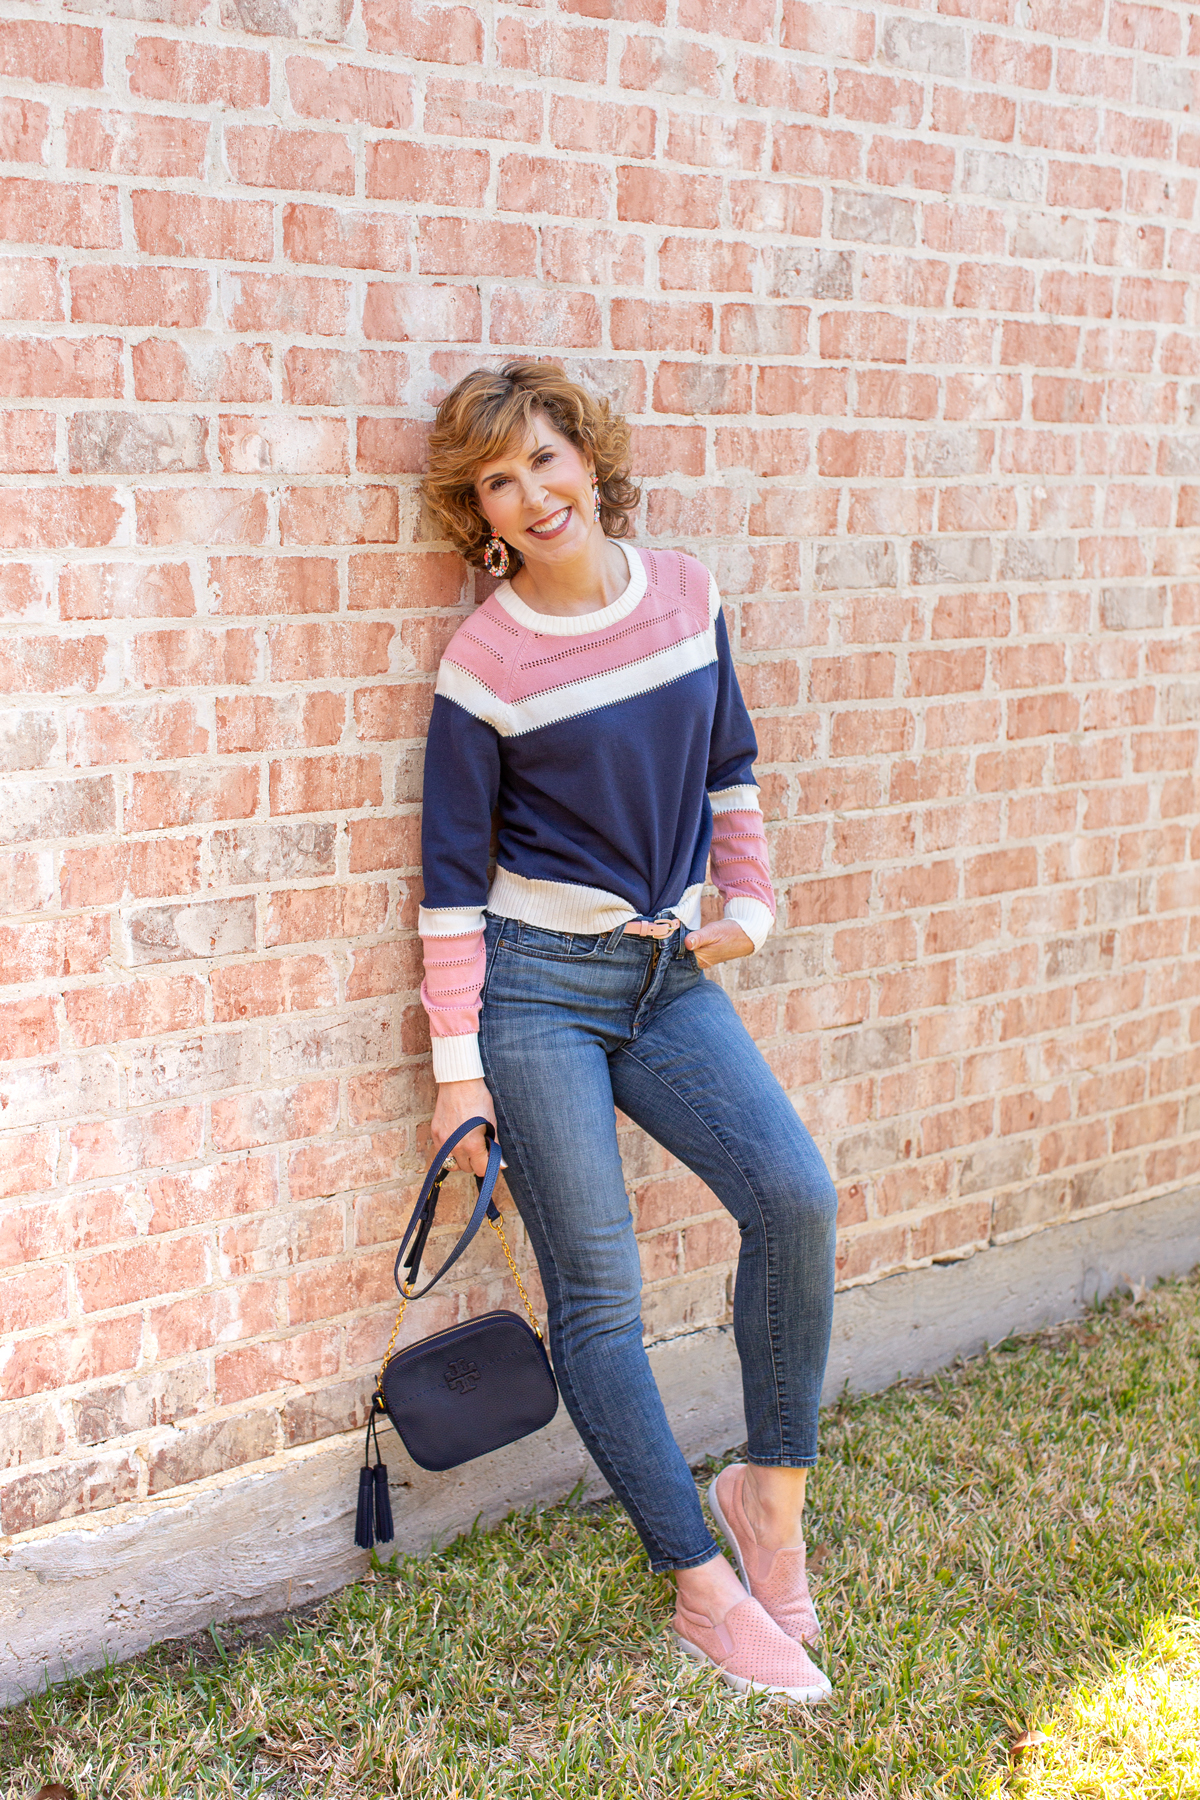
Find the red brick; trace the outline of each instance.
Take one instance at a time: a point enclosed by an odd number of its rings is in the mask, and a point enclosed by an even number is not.
[[[224,289],[222,299],[226,321],[233,330],[246,332],[280,330],[319,336],[340,336],[345,332],[350,294],[349,283],[340,280],[283,275],[243,273]]]
[[[490,159],[486,151],[382,140],[367,145],[366,192],[369,198],[404,201],[412,203],[435,203],[442,195],[453,193],[459,206],[481,207],[489,176]],[[319,260],[298,257],[294,260]]]
[[[134,640],[132,655],[132,685],[149,689],[248,683],[257,677],[257,649],[252,630],[224,629],[197,629],[142,633]]]
[[[961,89],[937,86],[934,91],[932,115],[932,130],[956,136],[973,136],[999,142],[1011,142],[1014,136],[1017,110],[1015,102],[1006,95],[969,93]]]
[[[679,174],[626,164],[617,170],[617,215],[619,219],[695,229],[714,229],[718,223],[720,184],[717,178],[703,175]]]
[[[58,1031],[52,1001],[46,998],[34,998],[0,1005],[0,1059],[7,1060],[53,1054],[58,1049]]]
[[[463,6],[438,6],[415,0],[364,0],[363,11],[369,49],[375,53],[408,55],[416,60],[436,63],[467,64],[481,62],[483,52],[483,27],[475,8]]]
[[[501,158],[498,177],[498,206],[500,210],[525,214],[535,211],[561,216],[604,219],[610,212],[610,176],[601,165],[581,162],[574,158],[552,159],[515,153]]]
[[[33,101],[14,98],[0,99],[0,161],[45,164],[47,135],[50,127],[50,113],[47,107]]]
[[[373,946],[359,946],[353,952],[353,966],[347,981],[346,998],[350,1001],[407,992],[415,994],[420,987],[422,976],[422,959],[418,944],[410,939]]]
[[[897,433],[824,430],[818,436],[818,467],[821,474],[832,476],[898,476],[904,474],[905,446],[903,437]]]
[[[170,400],[240,402],[264,401],[271,397],[272,346],[265,344],[235,344],[227,348],[211,350],[202,345],[180,343],[159,339],[143,339],[132,347],[134,393],[139,400]]]
[[[264,51],[210,47],[179,40],[139,37],[126,62],[131,93],[146,98],[198,106],[224,104],[234,112],[267,105],[269,97],[269,57]]]
[[[435,341],[469,343],[477,340],[483,329],[479,292],[471,286],[437,285],[431,287],[409,287],[397,284],[369,283],[364,306],[363,331],[368,339]]]
[[[395,819],[357,820],[350,822],[350,871],[355,874],[383,870],[420,867],[419,833],[416,819],[400,817]]]
[[[639,34],[626,38],[619,67],[620,87],[657,94],[665,89],[716,98],[721,93],[721,68],[718,56],[713,49],[682,40]],[[617,4],[627,8],[641,4],[647,6],[660,17],[665,11],[664,0],[584,0],[582,5],[573,6],[572,10],[595,10],[598,15],[610,15]]]
[[[911,186],[948,192],[954,181],[957,154],[951,149],[918,141],[905,142],[890,138],[876,138],[872,142],[867,160],[867,182],[884,187]]]
[[[861,176],[861,142],[856,134],[813,125],[789,125],[780,123],[774,127],[771,169],[774,173],[853,181]]]
[[[495,344],[564,345],[579,348],[597,347],[601,341],[601,312],[593,296],[586,294],[557,295],[542,288],[525,291],[506,289],[493,296],[490,319],[490,340]]]
[[[102,36],[101,30],[74,24],[44,23],[31,20],[0,20],[0,74],[42,84],[99,89],[104,82]]]
[[[712,305],[696,302],[651,302],[628,299],[616,299],[612,302],[610,327],[613,346],[617,349],[706,351],[711,349],[713,321]]]
[[[265,543],[268,523],[266,497],[255,489],[176,488],[140,491],[136,498],[137,542],[150,545],[232,543]]]
[[[652,107],[590,102],[582,107],[574,97],[556,96],[551,99],[550,139],[558,148],[621,157],[650,157],[655,153],[656,113]]]
[[[463,597],[463,568],[458,558],[448,552],[425,552],[415,553],[370,552],[350,557],[349,610],[390,610],[394,608],[417,608],[446,607],[459,604]]]
[[[785,0],[782,25],[781,42],[785,47],[841,60],[869,62],[875,46],[875,16],[866,9],[809,4],[806,0]]]
[[[275,1330],[280,1322],[274,1282],[242,1282],[230,1284],[208,1294],[192,1295],[150,1309],[148,1343],[149,1354],[161,1361],[186,1352],[199,1343],[217,1345]]]
[[[162,704],[81,708],[66,717],[66,760],[70,767],[101,767],[112,763],[143,762],[152,758],[202,756],[212,748],[209,730],[198,721],[195,706],[190,700]]]
[[[211,559],[208,566],[210,590],[214,600],[212,611],[228,615],[288,614],[336,611],[339,601],[336,563],[327,557],[228,557]]]
[[[1164,8],[1138,4],[1119,4],[1114,5],[1109,23],[1108,36],[1111,43],[1125,47],[1167,56],[1177,56],[1183,48],[1180,17]]]
[[[0,546],[19,549],[83,547],[94,548],[113,543],[120,532],[120,509],[115,490],[104,488],[30,488],[11,490],[0,518]]]
[[[0,413],[0,471],[7,473],[53,473],[55,466],[55,427],[53,414],[22,410]]]
[[[206,323],[211,299],[209,277],[203,270],[169,268],[122,268],[110,265],[77,265],[71,272],[71,316],[74,321],[126,325],[196,327]]]
[[[369,474],[422,473],[427,462],[429,428],[424,422],[366,416],[358,419],[356,465],[359,472]]]
[[[354,190],[354,153],[348,140],[336,134],[289,130],[272,126],[236,126],[225,129],[225,153],[233,180],[245,185],[283,189],[351,194]]]
[[[819,189],[802,185],[794,181],[772,181],[763,177],[745,181],[732,180],[729,184],[730,221],[735,229],[747,232],[767,231],[793,237],[817,238],[822,234],[823,198]]]
[[[141,1314],[92,1323],[81,1328],[61,1328],[50,1336],[22,1339],[12,1344],[0,1378],[0,1396],[13,1400],[132,1369],[137,1362],[142,1338]]]
[[[73,1182],[103,1178],[194,1159],[199,1153],[204,1112],[200,1105],[189,1105],[102,1122],[71,1126],[68,1136],[68,1179]]]
[[[105,987],[72,989],[63,996],[68,1027],[76,1045],[87,1047],[158,1035],[202,1024],[204,1016],[203,986],[193,977],[181,976],[159,980],[127,981]]]
[[[216,699],[216,747],[221,754],[260,750],[313,747],[338,743],[344,726],[345,701],[342,695],[323,692],[278,697],[255,694],[233,695]]]
[[[353,125],[365,124],[380,129],[409,130],[413,121],[413,82],[409,74],[376,67],[357,67],[348,61],[329,65],[310,57],[294,56],[286,58],[286,77],[294,111],[308,117],[343,121]]]
[[[202,177],[210,127],[206,121],[133,113],[80,109],[67,114],[67,167],[96,171],[164,177]]]
[[[276,1142],[319,1135],[329,1130],[336,1121],[338,1110],[337,1082],[310,1082],[287,1088],[262,1090],[211,1102],[213,1147],[221,1151],[242,1150]]]
[[[139,249],[151,256],[199,257],[237,261],[271,261],[274,255],[272,209],[269,202],[224,199],[159,190],[144,190],[132,194],[134,228]],[[166,325],[180,321],[165,316],[157,322]]]
[[[422,274],[460,275],[533,276],[535,272],[536,234],[529,225],[433,217],[420,220],[417,239],[418,265]]]
[[[279,510],[279,535],[283,544],[395,544],[399,529],[398,496],[393,488],[288,488],[282,495]]]
[[[228,771],[202,770],[133,772],[125,813],[126,828],[135,831],[155,831],[182,825],[251,817],[257,811],[259,798],[259,770],[253,766],[239,766]]]
[[[385,886],[375,883],[355,883],[347,887],[287,890],[275,891],[269,901],[265,943],[270,947],[299,942],[322,942],[369,934],[381,930],[387,918],[387,894]]]
[[[219,1023],[334,1005],[337,998],[336,985],[330,965],[323,957],[281,957],[266,962],[231,964],[213,971],[210,980],[214,1007],[213,1018]]]
[[[68,849],[64,854],[60,884],[63,907],[99,906],[131,898],[144,898],[191,893],[200,886],[198,837]],[[107,920],[89,921],[91,930],[108,937]],[[72,965],[73,972],[90,972],[76,967]]]
[[[0,261],[0,314],[9,321],[24,320],[58,321],[65,317],[58,265],[49,259],[12,257]],[[50,347],[54,340],[26,340],[27,354],[36,346]],[[70,340],[73,351],[82,348],[80,340]],[[12,354],[6,344],[6,354]]]
[[[830,312],[823,315],[820,322],[820,353],[824,358],[874,362],[904,362],[907,355],[907,328],[904,319],[883,313],[842,313]]]
[[[758,369],[757,375],[755,409],[760,414],[775,416],[786,414],[843,416],[847,410],[846,377],[843,371],[766,366]]]
[[[337,756],[292,758],[270,764],[270,808],[272,815],[307,812],[355,810],[383,804],[379,760],[376,756]]]

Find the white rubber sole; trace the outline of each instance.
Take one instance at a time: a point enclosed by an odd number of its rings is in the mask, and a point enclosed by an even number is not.
[[[824,1701],[832,1692],[832,1685],[823,1677],[822,1685],[804,1688],[791,1688],[753,1680],[733,1674],[712,1659],[698,1646],[683,1637],[676,1630],[673,1634],[682,1653],[691,1659],[714,1668],[726,1683],[739,1693],[744,1694],[752,1691],[783,1695],[799,1703],[814,1704]]]
[[[723,1512],[717,1494],[717,1478],[713,1478],[707,1491],[707,1500],[710,1510],[722,1533],[730,1550],[741,1582],[747,1593],[751,1593],[750,1581],[738,1542]],[[818,1617],[816,1639],[800,1639],[808,1648],[816,1649],[819,1645],[821,1636],[820,1622]]]

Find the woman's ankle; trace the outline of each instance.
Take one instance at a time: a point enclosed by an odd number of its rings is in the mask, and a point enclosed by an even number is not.
[[[720,1624],[731,1609],[747,1596],[733,1568],[723,1555],[718,1554],[701,1565],[673,1571],[679,1605],[689,1611],[705,1616],[715,1625]]]
[[[806,1494],[807,1469],[769,1467],[746,1464],[742,1489],[742,1508],[757,1544],[764,1550],[798,1547],[803,1544],[803,1517]]]

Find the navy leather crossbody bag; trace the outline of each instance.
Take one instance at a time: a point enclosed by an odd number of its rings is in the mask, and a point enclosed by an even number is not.
[[[502,1219],[492,1197],[502,1158],[491,1123],[477,1116],[465,1122],[444,1142],[428,1172],[396,1256],[394,1275],[402,1300],[372,1401],[366,1466],[361,1470],[355,1540],[363,1549],[393,1536],[386,1470],[378,1457],[377,1414],[386,1412],[414,1462],[430,1471],[444,1471],[522,1438],[546,1425],[557,1411],[558,1392],[539,1327],[504,1234]],[[466,1321],[391,1354],[408,1303],[427,1294],[459,1259],[486,1219],[497,1233],[528,1316],[528,1322],[509,1310],[498,1310]],[[417,1287],[421,1263],[454,1147],[477,1126],[483,1126],[488,1144],[486,1175],[476,1178],[477,1200],[470,1219],[447,1259],[423,1287]],[[376,1434],[376,1465],[370,1466],[370,1439]]]

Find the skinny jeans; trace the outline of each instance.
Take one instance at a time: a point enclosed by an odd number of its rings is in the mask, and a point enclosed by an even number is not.
[[[741,1366],[749,1461],[762,1466],[807,1467],[816,1462],[818,1408],[832,1319],[836,1194],[822,1157],[722,988],[705,977],[680,928],[667,938],[558,932],[488,915],[479,1046],[513,1196],[534,1248],[547,1299],[551,1356],[565,1405],[591,1456],[632,1519],[655,1571],[695,1567],[719,1553],[704,1518],[693,1476],[672,1434],[643,1344],[640,1260],[617,1141],[614,1105],[698,1176],[732,1215],[740,1232],[733,1328]]]

